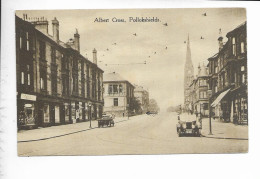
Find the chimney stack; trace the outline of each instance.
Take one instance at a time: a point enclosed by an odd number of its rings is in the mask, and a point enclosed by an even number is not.
[[[58,44],[59,40],[59,22],[56,18],[56,16],[53,21],[52,19],[52,25],[53,33],[53,37],[56,43],[57,42]]]
[[[29,21],[30,21],[31,25],[32,23],[36,29],[44,33],[44,34],[48,34],[48,23],[47,19],[38,20],[38,19],[34,17],[35,18],[31,17],[27,18],[27,14],[25,14],[25,19]]]
[[[79,53],[80,51],[80,34],[79,36],[78,31],[76,28],[76,33],[74,35],[74,39],[75,51],[76,49]]]
[[[95,48],[94,47],[93,54],[93,63],[97,65],[97,52]]]
[[[223,39],[221,29],[220,27],[219,32],[219,36],[218,40],[219,46],[219,52],[223,47]]]

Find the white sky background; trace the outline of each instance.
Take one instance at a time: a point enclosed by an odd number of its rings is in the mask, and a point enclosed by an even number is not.
[[[218,52],[218,44],[219,28],[221,28],[223,36],[246,20],[246,13],[245,9],[217,8],[219,9],[143,9],[135,10],[131,9],[117,10],[70,10],[60,11],[17,11],[16,14],[21,17],[23,13],[27,13],[29,17],[46,17],[49,21],[49,34],[52,34],[52,29],[51,20],[55,17],[59,20],[60,26],[59,30],[60,34],[60,38],[63,42],[67,42],[69,38],[72,38],[76,27],[80,35],[80,42],[81,54],[86,55],[92,62],[92,51],[95,47],[98,52],[98,64],[106,73],[114,71],[120,73],[126,79],[135,84],[144,86],[150,93],[150,98],[156,99],[162,111],[172,105],[177,105],[183,103],[183,92],[184,66],[186,55],[186,42],[188,33],[190,34],[191,54],[196,76],[198,63],[207,65],[207,59]],[[131,23],[127,21],[129,17],[158,17],[161,22],[143,22]],[[111,22],[113,16],[120,19],[124,18],[127,22],[123,23]],[[95,18],[100,18],[110,19],[109,23],[94,22]],[[146,65],[142,64],[128,65],[108,65],[112,64],[143,63],[146,60]],[[203,40],[199,39],[202,35],[205,39]],[[207,16],[201,16],[206,12]],[[168,26],[162,25],[167,22]],[[116,42],[118,45],[111,45]],[[228,41],[225,37],[223,41]],[[136,32],[137,36],[133,35]],[[167,50],[164,49],[167,45]]]

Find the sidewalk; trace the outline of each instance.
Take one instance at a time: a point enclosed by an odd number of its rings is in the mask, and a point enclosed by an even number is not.
[[[27,142],[31,141],[44,140],[52,138],[59,137],[71,134],[80,132],[94,129],[98,127],[98,123],[97,120],[92,120],[91,123],[92,128],[90,128],[90,121],[64,125],[57,126],[53,126],[44,128],[40,128],[29,130],[22,130],[17,132],[17,141],[20,142]],[[124,117],[117,118],[117,116],[114,120],[115,124],[116,123],[122,122],[128,120],[127,117],[122,118]],[[130,120],[136,116],[132,116],[134,117],[130,117],[129,120]]]
[[[211,121],[212,131],[213,135],[209,135],[209,118],[203,118],[202,121],[202,129],[201,133],[203,137],[211,138],[224,139],[231,139],[244,140],[248,140],[248,126],[244,125],[236,125],[232,123],[227,123],[221,122],[216,119],[217,120],[211,119]]]
[[[211,119],[212,133],[214,135],[209,135],[209,118],[203,118],[202,121],[202,128],[201,133],[203,137],[221,139],[231,139],[244,140],[248,140],[248,126],[244,125],[236,125],[232,123],[226,123],[218,121],[217,118],[215,121],[213,118]],[[189,115],[185,113],[180,115],[180,119],[184,121],[191,120],[196,120],[196,116],[194,115]]]

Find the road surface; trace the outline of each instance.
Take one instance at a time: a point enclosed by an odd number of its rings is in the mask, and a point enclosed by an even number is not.
[[[177,116],[173,113],[161,113],[155,116],[147,115],[143,115],[115,124],[115,127],[96,128],[92,130],[85,131],[61,137],[46,140],[22,143],[18,143],[18,152],[19,156],[58,155],[101,155],[124,154],[163,154],[186,153],[233,153],[246,152],[247,150],[248,140],[215,139],[202,137],[178,137],[176,130]]]

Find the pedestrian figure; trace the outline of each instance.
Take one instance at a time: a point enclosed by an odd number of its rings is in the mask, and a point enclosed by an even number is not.
[[[124,114],[123,112],[123,116],[124,118]]]
[[[80,120],[79,119],[79,110],[77,108],[76,113],[76,121]]]

